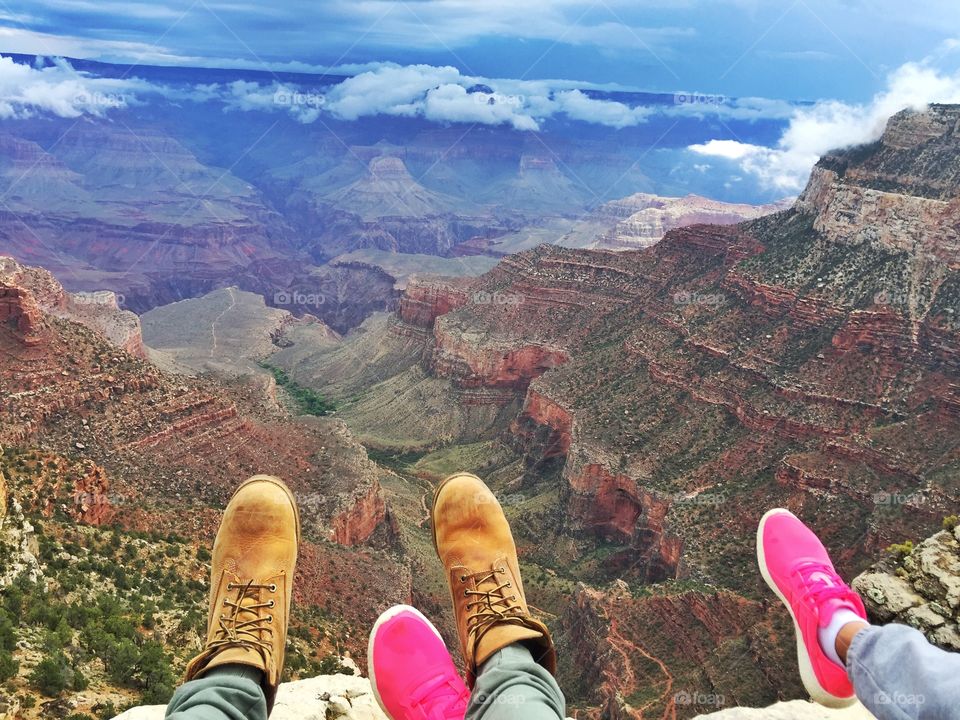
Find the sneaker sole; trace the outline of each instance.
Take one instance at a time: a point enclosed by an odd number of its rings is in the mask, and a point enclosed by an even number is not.
[[[368,644],[367,662],[369,679],[375,699],[383,712],[391,720],[395,720],[386,707],[379,692],[376,678],[374,656],[374,641],[377,632],[381,626],[403,612],[408,612],[418,617],[431,629],[438,639],[443,643],[443,639],[436,627],[417,609],[408,605],[396,605],[381,614],[375,623],[370,633]]]
[[[848,707],[856,702],[856,696],[844,697],[836,696],[825,689],[819,682],[803,638],[799,624],[791,606],[774,581],[767,566],[763,546],[763,532],[766,522],[771,517],[788,511],[781,509],[774,509],[765,513],[758,526],[756,543],[758,564],[763,578],[768,586],[782,602],[791,616],[794,626],[796,640],[798,661],[802,683],[813,700],[822,705],[833,708],[843,708]]]

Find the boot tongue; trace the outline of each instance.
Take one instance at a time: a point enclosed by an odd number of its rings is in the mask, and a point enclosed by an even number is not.
[[[255,620],[263,615],[265,611],[264,608],[252,608],[251,606],[261,604],[261,590],[257,588],[251,588],[248,590],[241,590],[242,595],[239,600],[240,607],[235,610],[234,620],[236,624],[240,624],[249,621]],[[256,628],[259,637],[263,640],[263,635],[262,628]],[[253,629],[251,625],[243,629]]]
[[[251,608],[260,603],[260,589],[245,585],[235,586],[233,599],[228,593],[228,599],[239,602],[239,607],[229,607],[224,614],[227,618],[221,622],[226,629],[226,638],[236,640],[236,645],[225,647],[211,660],[207,668],[230,664],[238,664],[252,666],[263,671],[265,666],[264,656],[259,651],[247,646],[251,641],[251,636],[264,640],[264,628],[260,625],[243,625],[262,616],[263,608]]]

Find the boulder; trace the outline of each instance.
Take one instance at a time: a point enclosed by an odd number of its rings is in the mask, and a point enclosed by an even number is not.
[[[853,583],[854,587],[864,600],[870,613],[878,619],[885,622],[895,619],[901,613],[920,605],[924,602],[923,598],[915,592],[911,584],[901,577],[881,572],[866,572],[856,578]]]

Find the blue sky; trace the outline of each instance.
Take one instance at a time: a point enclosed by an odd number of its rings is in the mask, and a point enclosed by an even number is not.
[[[326,3],[313,0],[172,0],[6,0],[0,3],[0,50],[137,62],[261,66],[292,62],[323,66],[378,61],[454,66],[467,75],[527,79],[568,79],[662,91],[683,90],[739,96],[816,100],[826,98],[863,103],[885,87],[887,75],[905,63],[925,59],[953,70],[959,63],[960,14],[955,0],[730,0],[341,0]]]

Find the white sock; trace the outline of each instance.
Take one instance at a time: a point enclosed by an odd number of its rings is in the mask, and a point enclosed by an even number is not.
[[[846,624],[853,622],[867,623],[864,619],[852,610],[841,608],[836,611],[827,626],[818,628],[818,640],[824,653],[833,661],[842,667],[846,665],[839,656],[836,649],[836,641],[840,631]]]

